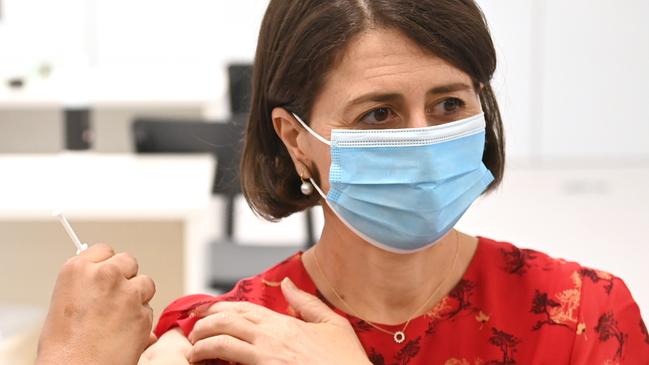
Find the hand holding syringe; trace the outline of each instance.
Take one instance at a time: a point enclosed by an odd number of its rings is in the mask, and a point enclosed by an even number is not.
[[[88,248],[87,244],[81,242],[69,223],[61,210],[56,210],[51,214],[58,218],[61,223],[69,236],[75,245],[77,249],[76,255],[79,254]]]
[[[112,247],[104,244],[94,244],[90,247],[80,241],[61,211],[55,211],[52,215],[58,218],[77,248],[77,256],[67,259],[63,265],[57,277],[50,304],[50,309],[42,329],[35,364],[39,365],[52,364],[136,364],[145,348],[157,340],[151,332],[153,323],[153,313],[149,304],[155,293],[155,285],[152,279],[139,273],[139,267],[136,258],[126,253],[115,253]],[[80,351],[68,351],[64,349],[77,349]]]

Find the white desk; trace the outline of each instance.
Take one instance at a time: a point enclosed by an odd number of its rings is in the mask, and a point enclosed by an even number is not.
[[[184,72],[170,73],[168,67],[152,65],[141,67],[129,65],[121,67],[99,68],[85,68],[81,66],[65,70],[57,69],[45,80],[34,75],[28,75],[23,86],[15,89],[7,86],[3,77],[0,86],[0,108],[72,107],[77,106],[95,107],[120,105],[133,106],[152,104],[163,105],[167,104],[200,106],[226,102],[227,96],[226,79],[226,70],[206,74],[200,69],[188,69]],[[218,107],[227,107],[224,103]]]
[[[82,240],[89,243],[106,242],[121,251],[129,251],[138,257],[142,271],[158,282],[158,292],[152,303],[157,314],[172,300],[185,292],[203,291],[202,264],[202,250],[210,233],[205,213],[209,205],[215,163],[210,155],[178,156],[164,156],[106,155],[87,153],[69,153],[56,155],[16,155],[0,156],[0,288],[0,302],[47,306],[56,273],[66,258],[74,254],[74,247],[51,214],[53,209],[62,208]]]

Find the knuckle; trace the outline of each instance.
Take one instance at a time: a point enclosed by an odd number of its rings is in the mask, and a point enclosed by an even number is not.
[[[146,322],[152,322],[153,320],[153,308],[148,305],[143,305],[142,308],[142,317],[148,321]]]
[[[79,256],[74,256],[76,257],[69,258],[64,264],[61,271],[66,274],[72,274],[77,273],[83,270],[84,266],[84,262],[77,257]]]
[[[145,289],[154,293],[155,295],[156,290],[156,286],[154,280],[150,277],[146,275],[141,275],[142,279],[143,277],[142,284],[145,288]]]
[[[201,333],[205,332],[206,325],[206,321],[210,318],[205,318],[198,320],[194,325],[192,332],[197,333]]]
[[[124,252],[119,255],[121,255],[127,260],[132,262],[133,265],[137,268],[139,268],[139,263],[136,257],[133,255],[127,252]]]
[[[193,345],[193,351],[194,355],[201,357],[211,349],[212,347],[207,342],[209,341],[204,340],[200,340]]]
[[[132,291],[127,289],[124,289],[119,291],[119,293],[115,294],[121,297],[117,299],[122,307],[128,310],[132,310],[134,308],[138,308],[141,304],[138,295]],[[134,313],[139,319],[141,316],[141,311],[135,311]]]
[[[89,249],[92,249],[96,251],[101,251],[105,252],[111,256],[115,255],[115,253],[114,249],[110,246],[104,243],[97,243],[99,244],[91,245],[93,246]]]
[[[320,300],[313,296],[309,296],[305,298],[304,299],[304,305],[310,307],[317,307],[321,302]]]
[[[98,268],[97,273],[99,280],[104,281],[114,282],[118,278],[121,276],[121,272],[118,266],[112,263],[104,263]]]
[[[153,315],[152,311],[150,307],[143,307],[142,311],[141,312],[140,318],[142,322],[145,327],[150,329],[152,327],[153,323]]]
[[[139,300],[147,302],[155,295],[155,284],[152,279],[148,277],[144,277],[143,280],[138,281],[135,285],[132,286],[132,289],[138,299]]]
[[[216,326],[223,327],[227,327],[231,325],[235,320],[234,315],[230,312],[223,312],[215,315],[214,321],[214,325]]]
[[[212,344],[214,348],[217,352],[221,353],[225,351],[233,346],[233,338],[228,336],[216,336],[213,340],[213,344]]]
[[[129,303],[134,304],[141,305],[142,303],[143,293],[142,289],[138,287],[133,286],[125,289],[128,296],[128,299]]]
[[[255,305],[253,303],[245,301],[239,301],[241,302],[237,302],[236,306],[239,311],[245,312],[249,312],[255,309]]]

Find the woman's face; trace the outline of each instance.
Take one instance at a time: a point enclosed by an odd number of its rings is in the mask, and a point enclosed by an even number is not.
[[[400,32],[388,29],[373,29],[362,34],[350,42],[340,60],[326,77],[324,87],[316,98],[311,112],[310,126],[320,135],[330,140],[331,129],[413,128],[444,124],[478,114],[482,110],[472,80],[468,75],[441,59],[424,51]],[[329,147],[302,129],[296,139],[297,146],[307,161],[301,161],[309,169],[316,168],[320,177],[320,183],[324,191],[328,191],[330,156]],[[310,176],[316,176],[316,171],[310,171]]]

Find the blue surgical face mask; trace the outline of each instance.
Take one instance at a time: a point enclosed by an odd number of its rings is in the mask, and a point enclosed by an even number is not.
[[[330,142],[319,135],[294,114],[295,118],[318,140],[331,146],[331,162],[329,176],[330,188],[327,194],[311,179],[312,183],[318,192],[346,226],[361,238],[378,247],[395,253],[411,253],[433,245],[449,232],[468,208],[493,180],[493,176],[482,162],[485,140],[485,116],[481,113],[472,117],[433,127],[398,129],[344,130],[332,129]]]

